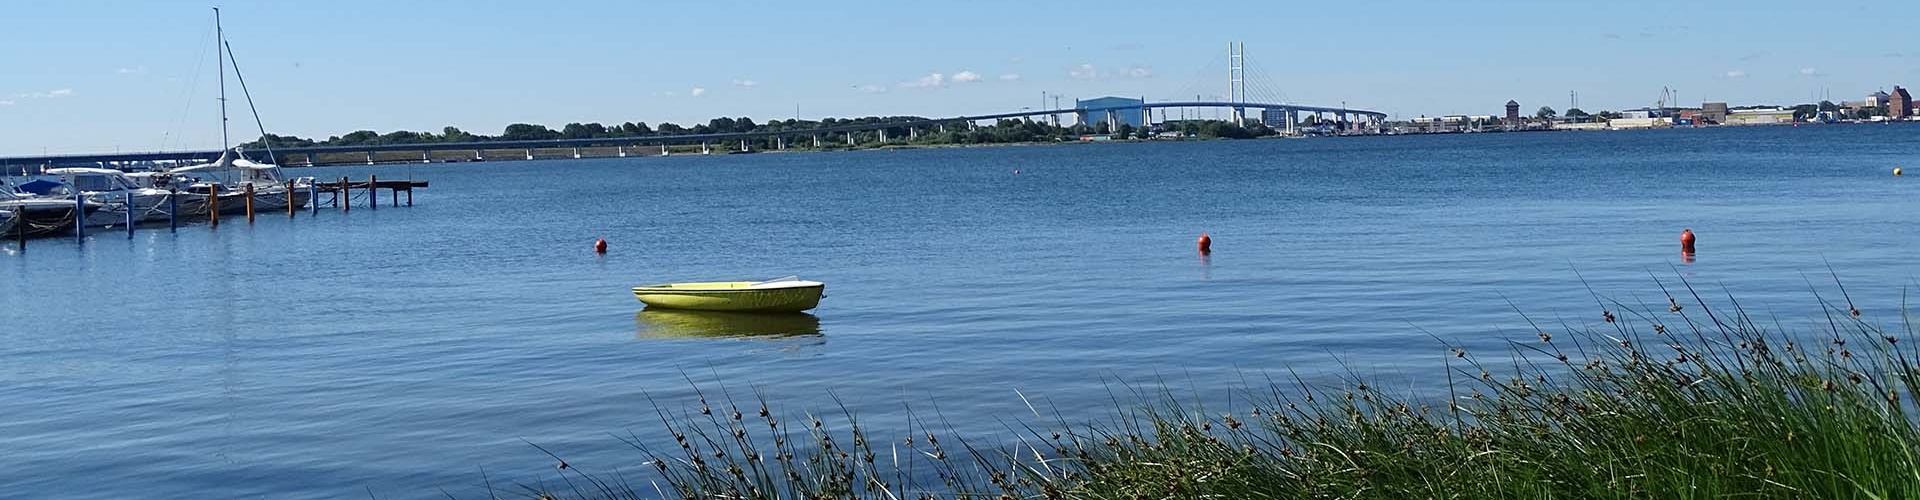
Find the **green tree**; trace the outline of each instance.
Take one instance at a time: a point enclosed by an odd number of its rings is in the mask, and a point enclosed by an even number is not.
[[[477,140],[476,136],[466,132],[456,127],[448,126],[443,128],[441,140],[445,142],[472,142]]]
[[[1546,106],[1542,106],[1536,112],[1535,117],[1542,120],[1551,120],[1556,116],[1556,112],[1553,108]]]
[[[1114,133],[1114,138],[1122,140],[1132,138],[1134,131],[1133,125],[1124,122],[1119,124],[1118,128]]]
[[[1838,105],[1829,100],[1823,100],[1818,103],[1818,110],[1823,112],[1836,111],[1839,109]]]
[[[561,136],[560,132],[551,130],[542,125],[516,123],[508,125],[500,136],[501,140],[547,140],[556,139]]]
[[[662,122],[656,130],[659,135],[681,135],[686,133],[686,129],[676,124],[669,122]]]
[[[1577,121],[1584,121],[1592,116],[1580,108],[1575,107],[1567,110],[1564,116]]]

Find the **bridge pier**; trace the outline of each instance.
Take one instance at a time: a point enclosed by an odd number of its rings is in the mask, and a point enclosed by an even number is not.
[[[786,148],[784,137],[778,136],[776,138],[776,148],[781,151],[784,151]]]
[[[374,154],[372,151],[366,152],[366,165],[374,165],[375,163],[374,158]]]
[[[308,153],[306,156],[307,166],[317,166],[317,153]],[[24,168],[23,173],[24,175]]]
[[[578,146],[572,148],[572,156],[575,160],[581,158],[581,154]]]
[[[820,143],[819,134],[812,134],[812,140],[813,148],[817,149],[820,148]]]
[[[851,147],[855,145],[855,141],[853,132],[847,132],[847,137],[846,141],[847,145]]]
[[[740,151],[751,151],[751,149],[745,138],[741,138],[740,141]]]
[[[879,129],[879,139],[882,144],[886,143],[888,140],[887,136],[886,129],[882,128],[883,129]]]
[[[619,145],[617,151],[618,157],[622,158],[627,157],[627,151],[625,145]]]
[[[426,150],[421,151],[421,163],[425,164],[426,163],[431,163],[430,152]]]
[[[711,154],[710,144],[706,141],[702,141],[701,146],[701,154],[706,155]]]
[[[483,161],[484,159],[482,152],[482,150],[476,149],[473,152],[473,161]]]
[[[533,152],[531,148],[524,149],[525,159],[528,160],[533,160],[534,156]]]
[[[661,145],[660,157],[661,155],[663,157],[671,155],[667,144],[663,142]]]

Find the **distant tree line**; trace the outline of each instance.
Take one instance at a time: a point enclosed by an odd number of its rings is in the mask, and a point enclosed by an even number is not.
[[[246,148],[289,147],[385,145],[568,139],[619,139],[703,134],[793,131],[797,136],[817,129],[843,126],[917,122],[928,119],[915,116],[870,117],[857,118],[827,118],[819,120],[786,119],[759,123],[748,117],[722,117],[688,127],[669,122],[653,126],[643,122],[627,122],[615,125],[596,123],[569,123],[557,130],[538,124],[516,123],[508,125],[499,135],[474,134],[449,125],[438,132],[395,131],[382,134],[371,130],[360,130],[322,140],[271,134],[241,145]],[[1274,131],[1253,119],[1242,126],[1219,120],[1170,121],[1149,129],[1123,124],[1115,131],[1105,122],[1088,125],[1058,126],[1037,120],[1002,119],[992,125],[971,126],[966,122],[952,122],[939,127],[917,126],[910,132],[905,126],[884,128],[888,142],[903,141],[914,144],[977,144],[1072,141],[1086,135],[1109,135],[1117,139],[1148,138],[1159,132],[1172,132],[1179,136],[1205,138],[1248,138],[1272,135]],[[878,143],[882,134],[877,130],[854,132],[854,143],[861,144]],[[845,137],[836,132],[832,140],[822,137],[823,147],[844,147]],[[757,138],[748,142],[758,147],[772,147],[775,138]],[[790,144],[794,147],[803,147],[811,144]]]

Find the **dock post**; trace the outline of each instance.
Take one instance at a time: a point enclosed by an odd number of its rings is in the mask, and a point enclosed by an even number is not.
[[[369,208],[377,210],[377,176],[371,174],[369,177],[367,194],[369,198]]]
[[[77,241],[84,242],[85,231],[84,226],[86,221],[85,206],[86,199],[77,193],[73,195],[75,201],[74,220],[74,227]]]
[[[407,199],[406,206],[410,207],[413,206],[412,187],[410,184],[409,187],[406,192],[407,192]]]
[[[390,192],[392,197],[390,207],[399,207],[399,189],[391,189]]]
[[[308,187],[309,193],[309,203],[312,216],[317,216],[319,209],[318,196],[318,187],[317,182],[310,182]]]
[[[221,184],[215,183],[209,186],[209,200],[208,198],[210,221],[211,227],[216,228],[219,226],[220,216],[219,197]]]
[[[249,183],[244,186],[244,196],[245,194],[244,206],[247,223],[252,224],[255,218],[255,184]]]
[[[15,225],[18,248],[19,252],[23,253],[26,249],[26,244],[28,224],[21,215],[15,214]]]
[[[336,197],[335,204],[340,208],[342,212],[350,212],[350,184],[349,177],[344,176],[340,178],[338,195]]]
[[[287,180],[285,188],[284,195],[287,208],[287,213],[290,219],[295,217],[297,208],[296,199],[295,182],[292,180]]]
[[[179,193],[177,189],[172,189],[168,198],[168,215],[169,229],[173,231],[177,231],[178,223],[177,213],[179,208],[178,199]]]
[[[125,220],[128,237],[131,238],[134,236],[134,225],[136,218],[134,211],[134,200],[132,191],[124,192],[124,200],[126,215]]]

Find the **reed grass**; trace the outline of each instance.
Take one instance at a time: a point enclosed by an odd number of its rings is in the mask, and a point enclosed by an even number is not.
[[[1851,303],[1820,300],[1822,326],[1790,335],[1777,325],[1764,326],[1730,298],[1716,310],[1684,283],[1663,305],[1644,306],[1597,300],[1593,328],[1546,329],[1491,356],[1450,347],[1443,393],[1395,395],[1362,382],[1315,387],[1296,377],[1266,383],[1238,407],[1216,411],[1161,393],[1134,392],[1114,399],[1119,408],[1105,420],[1076,424],[1056,416],[1037,426],[1013,425],[1014,438],[977,443],[937,432],[909,408],[909,435],[878,441],[844,408],[835,416],[782,420],[761,396],[740,405],[731,397],[691,409],[660,410],[660,423],[673,435],[673,443],[628,442],[644,456],[651,475],[636,486],[620,475],[562,468],[562,482],[526,489],[543,498],[960,499],[1362,498],[1920,498],[1919,428],[1913,416],[1917,351],[1904,312],[1897,332],[1870,324]]]

